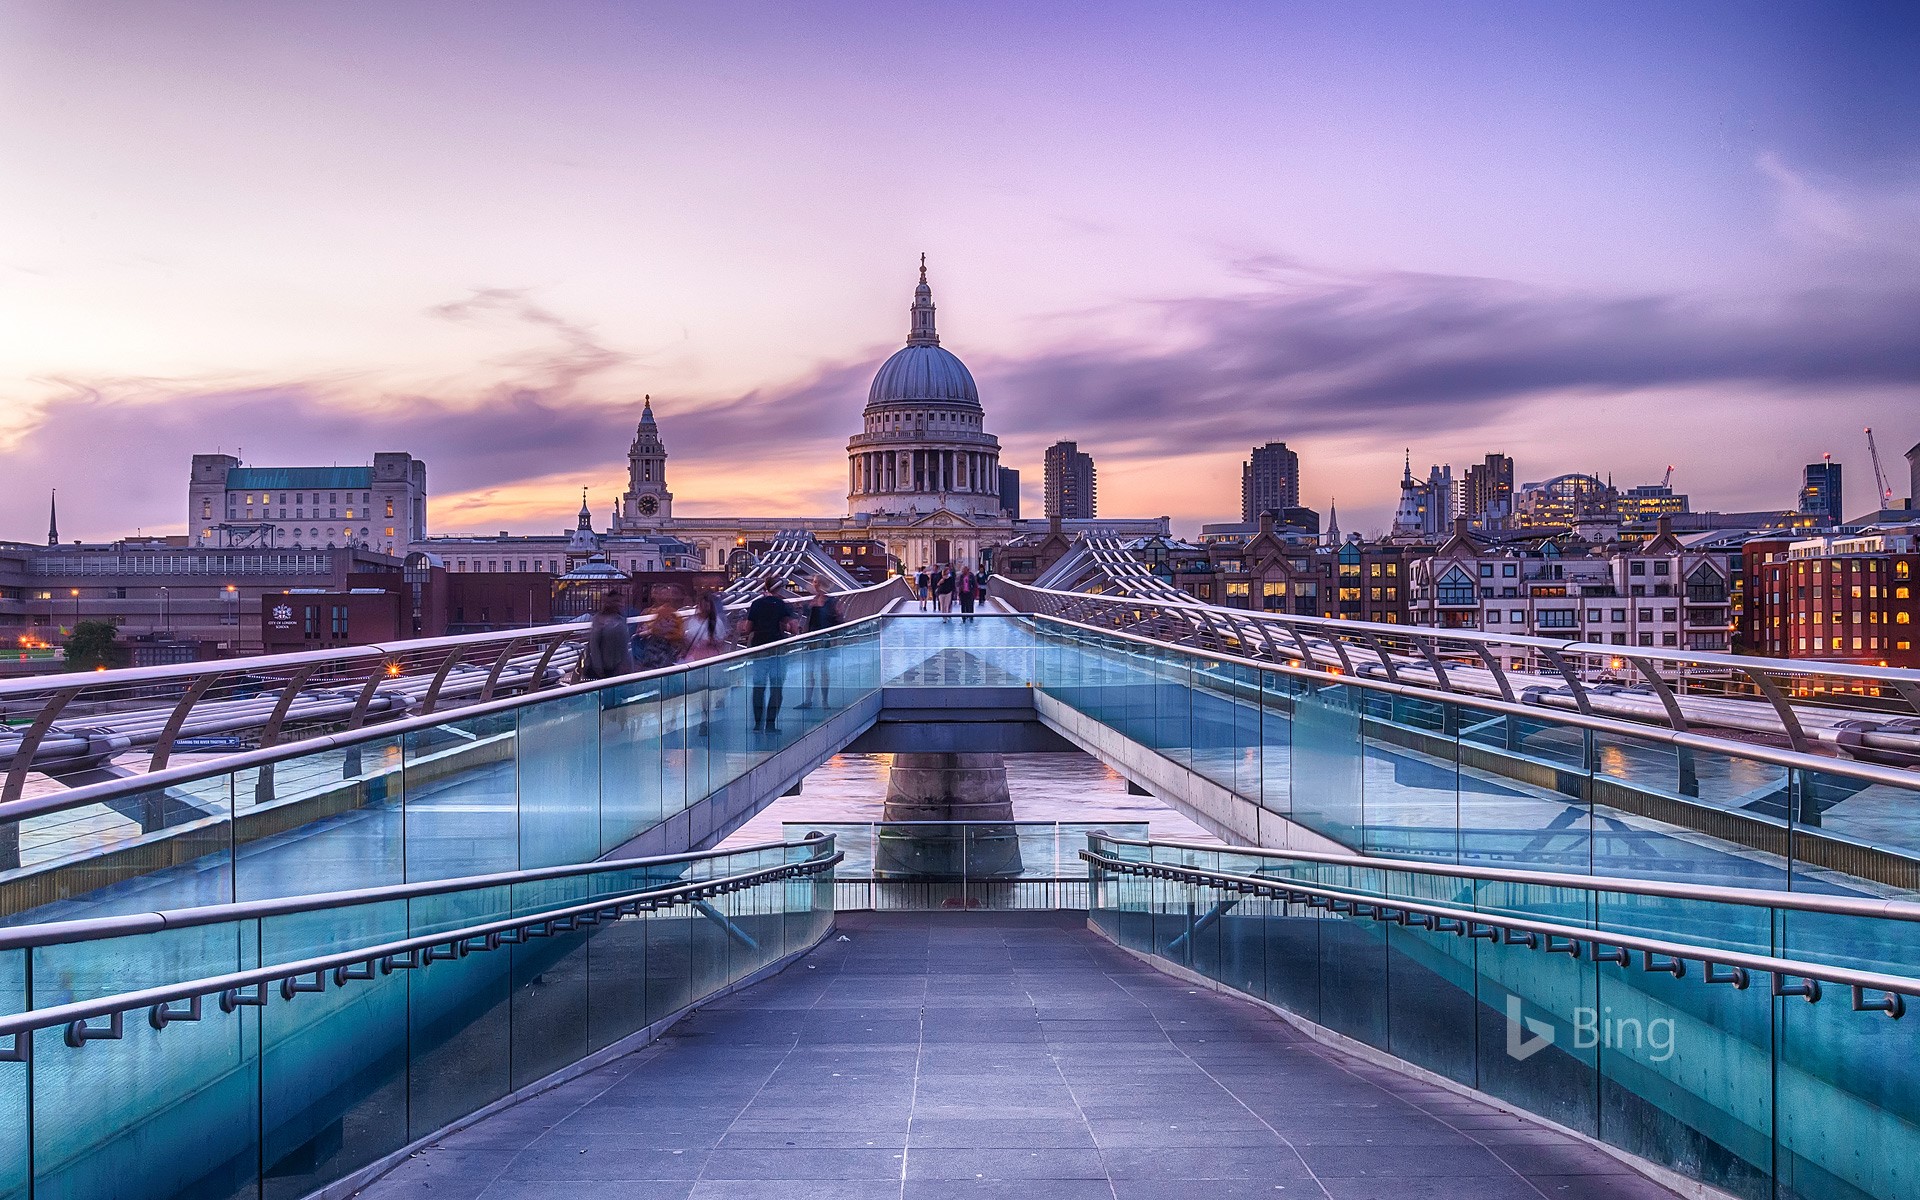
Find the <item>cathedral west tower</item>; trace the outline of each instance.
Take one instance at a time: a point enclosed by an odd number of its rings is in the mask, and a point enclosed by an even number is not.
[[[672,493],[666,488],[666,461],[668,454],[662,442],[648,396],[645,401],[635,438],[629,449],[629,481],[615,517],[615,531],[620,532],[656,530],[672,516]]]

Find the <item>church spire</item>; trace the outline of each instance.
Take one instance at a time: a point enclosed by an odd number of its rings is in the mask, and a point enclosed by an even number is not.
[[[57,488],[50,491],[48,546],[57,546],[59,542],[57,523]]]
[[[582,501],[577,520],[576,530],[590,532],[592,528],[592,519],[588,504],[588,488],[582,487]]]
[[[923,252],[921,256],[919,281],[914,293],[915,297],[911,310],[911,326],[907,346],[936,346],[940,343],[935,327],[935,310],[926,276],[926,257]]]

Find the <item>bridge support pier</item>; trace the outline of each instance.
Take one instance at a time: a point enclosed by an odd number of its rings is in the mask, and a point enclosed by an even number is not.
[[[893,756],[882,816],[884,822],[1012,822],[1013,814],[1003,755],[995,753],[900,753]],[[877,851],[876,874],[900,876],[949,876],[969,879],[1018,876],[1022,867],[1017,831],[1010,823],[1003,827],[975,825],[962,829],[891,830],[883,834]]]

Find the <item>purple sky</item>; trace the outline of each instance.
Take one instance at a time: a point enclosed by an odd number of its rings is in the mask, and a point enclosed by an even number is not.
[[[1894,458],[1920,435],[1920,33],[1901,9],[1818,5],[825,5],[64,3],[17,0],[0,16],[0,537],[42,537],[47,487],[58,485],[66,537],[181,530],[187,455],[223,447],[257,463],[365,462],[376,449],[407,449],[429,460],[438,530],[560,528],[589,484],[604,515],[643,392],[656,397],[681,512],[843,512],[844,453],[875,365],[903,339],[917,253],[929,253],[944,340],[979,377],[989,420],[1037,506],[1041,448],[1072,437],[1099,460],[1103,513],[1175,516],[1178,529],[1238,515],[1238,462],[1251,443],[1284,439],[1301,452],[1307,503],[1338,499],[1344,528],[1377,529],[1390,517],[1403,447],[1419,467],[1511,452],[1524,479],[1595,469],[1623,484],[1656,480],[1669,462],[1698,507],[1785,507],[1800,464],[1832,450],[1857,501],[1872,491],[1861,428],[1871,423]]]

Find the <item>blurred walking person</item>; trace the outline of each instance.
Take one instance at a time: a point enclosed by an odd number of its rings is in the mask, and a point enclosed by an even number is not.
[[[695,595],[689,619],[685,622],[683,662],[698,662],[726,652],[733,647],[728,639],[729,626],[717,593],[709,588],[702,588]],[[716,710],[724,706],[725,696],[724,671],[694,672],[699,700],[698,736],[710,737],[710,723]]]
[[[803,696],[800,708],[813,708],[816,687],[820,706],[824,708],[829,702],[831,646],[824,640],[817,640],[809,645],[803,659]],[[829,592],[827,578],[817,575],[813,580],[811,596],[804,610],[805,631],[810,633],[830,628],[842,622],[836,601]]]
[[[956,585],[956,596],[962,616],[962,623],[972,623],[975,607],[982,595],[982,588],[971,567],[967,567],[963,571]]]
[[[786,663],[784,654],[769,651],[753,658],[751,672],[751,705],[755,732],[777,733],[779,712],[783,702]],[[762,585],[764,593],[750,604],[741,626],[748,645],[754,647],[767,647],[783,639],[795,629],[797,622],[790,606],[775,593],[773,580],[765,580]]]
[[[662,599],[649,610],[645,624],[634,640],[634,654],[636,669],[643,671],[662,669],[678,663],[685,644],[684,622],[673,601],[673,592],[665,591]]]
[[[620,599],[610,593],[603,600],[591,622],[580,666],[582,679],[605,679],[630,674],[634,671],[629,628]]]
[[[930,595],[930,578],[927,570],[923,568],[914,576],[914,584],[919,603],[919,611],[928,612]]]

